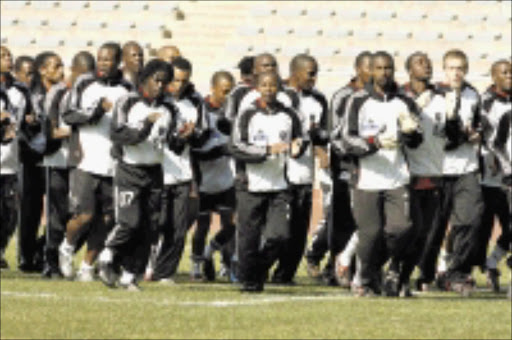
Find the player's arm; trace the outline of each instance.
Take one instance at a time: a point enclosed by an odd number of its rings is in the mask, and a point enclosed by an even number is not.
[[[160,113],[153,113],[147,116],[144,120],[140,122],[140,125],[136,127],[128,125],[128,118],[129,112],[138,98],[129,95],[118,100],[114,109],[114,113],[110,129],[110,137],[114,143],[122,145],[135,145],[140,143],[146,139],[149,135],[154,122],[160,117]]]
[[[249,143],[248,138],[248,128],[251,119],[256,112],[252,109],[244,111],[236,120],[232,134],[230,149],[234,158],[241,161],[249,163],[259,163],[264,162],[267,158],[267,156],[277,151],[270,146],[260,146]]]
[[[345,115],[346,123],[343,125],[341,137],[346,153],[349,155],[357,157],[363,157],[377,152],[380,146],[377,135],[373,136],[365,137],[360,136],[359,125],[359,111],[367,97],[351,96],[347,105]]]

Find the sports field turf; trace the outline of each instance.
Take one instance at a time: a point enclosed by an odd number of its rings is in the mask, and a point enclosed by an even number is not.
[[[293,287],[267,285],[264,293],[254,295],[242,294],[222,277],[218,283],[192,283],[188,277],[189,259],[187,253],[181,263],[176,286],[153,283],[142,283],[143,292],[131,292],[108,289],[99,282],[83,283],[55,280],[51,281],[40,279],[39,275],[27,275],[13,270],[1,272],[1,338],[79,338],[174,338],[193,339],[197,338],[250,339],[273,338],[397,338],[410,339],[421,338],[444,339],[450,338],[511,339],[511,303],[503,292],[497,295],[492,293],[486,288],[484,276],[475,270],[479,289],[470,298],[463,298],[457,294],[434,291],[417,295],[410,299],[386,298],[354,298],[345,290],[335,287],[318,286],[306,273],[302,265],[297,278],[298,285]],[[12,241],[7,253],[8,262],[14,267],[15,245]],[[501,283],[504,291],[510,275],[502,265]]]

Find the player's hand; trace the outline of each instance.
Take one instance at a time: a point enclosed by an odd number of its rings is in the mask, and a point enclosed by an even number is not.
[[[293,157],[297,157],[300,152],[301,147],[303,142],[301,138],[295,138],[291,143],[290,149],[292,158]]]
[[[408,134],[413,132],[418,129],[418,123],[416,119],[414,118],[410,112],[401,112],[398,119],[399,121],[400,128],[402,133]]]
[[[267,150],[268,154],[273,155],[283,153],[289,150],[289,144],[287,143],[279,142],[281,143],[277,143],[270,145],[267,146]]]
[[[394,137],[384,137],[380,136],[378,137],[377,138],[377,144],[380,148],[384,149],[388,149],[390,150],[398,148],[398,140]]]
[[[107,112],[111,110],[113,106],[112,102],[105,98],[103,98],[101,102],[101,105],[104,111]]]
[[[15,138],[16,134],[16,129],[15,124],[11,124],[7,126],[4,133],[4,139],[9,140]]]
[[[6,119],[10,118],[10,114],[8,112],[2,111],[1,110],[0,117],[0,121],[2,121]]]
[[[469,127],[466,128],[466,129],[468,137],[468,141],[473,144],[479,143],[481,140],[481,136],[479,132]]]
[[[455,116],[455,110],[457,102],[458,97],[458,93],[457,90],[453,90],[447,94],[445,98],[446,102],[446,118],[449,119],[453,119]]]
[[[181,128],[179,132],[180,137],[185,138],[189,137],[192,133],[195,127],[195,123],[193,122],[185,122]]]
[[[433,94],[431,90],[426,90],[419,96],[415,100],[420,109],[424,109],[430,102],[432,98]]]
[[[27,114],[25,117],[25,122],[28,124],[33,124],[35,121],[35,115],[33,114]]]
[[[163,114],[156,112],[154,112],[150,114],[147,118],[147,120],[151,123],[155,123],[162,115]]]
[[[61,128],[54,129],[53,132],[52,137],[56,139],[61,139],[66,138],[71,136],[71,129],[68,127],[59,127]]]

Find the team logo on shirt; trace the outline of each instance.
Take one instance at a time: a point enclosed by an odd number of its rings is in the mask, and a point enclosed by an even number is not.
[[[267,136],[264,131],[260,129],[260,130],[256,131],[258,132],[253,136],[253,142],[262,142],[266,143],[267,139]]]
[[[289,140],[289,133],[287,131],[283,130],[279,133],[279,138],[284,142],[288,142]]]

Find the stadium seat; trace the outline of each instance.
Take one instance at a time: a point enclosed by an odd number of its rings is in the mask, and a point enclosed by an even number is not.
[[[420,31],[416,32],[413,32],[412,34],[412,38],[416,40],[423,41],[435,41],[439,39],[439,33],[434,31]]]
[[[434,12],[428,14],[427,19],[432,22],[437,23],[447,23],[453,21],[456,17],[456,15],[452,13],[448,12]]]
[[[317,37],[320,33],[322,31],[318,28],[317,28],[310,26],[299,26],[295,28],[294,27],[293,31],[296,37],[301,38],[305,38],[305,39]]]
[[[288,57],[293,57],[298,54],[306,53],[308,52],[308,48],[301,46],[285,46],[281,48],[281,54]]]
[[[240,35],[245,37],[256,36],[262,33],[263,32],[263,28],[260,26],[244,25],[237,27],[237,33]]]
[[[382,39],[389,40],[393,40],[402,41],[406,40],[410,38],[411,34],[410,32],[403,30],[405,31],[398,30],[392,31],[386,30],[388,31],[382,31],[381,33]]]
[[[27,2],[25,1],[1,1],[1,3],[2,9],[7,10],[20,10],[24,8],[26,6]]]
[[[397,19],[408,22],[418,22],[422,20],[426,17],[426,13],[423,11],[405,10],[402,12],[397,13]]]
[[[48,28],[50,28],[56,30],[66,30],[70,28],[75,22],[74,18],[70,18],[61,17],[57,18],[51,18],[49,19],[47,24]]]
[[[495,40],[496,40],[496,38],[497,34],[491,31],[477,31],[475,32],[474,32],[470,35],[472,40],[479,42],[491,42]]]
[[[458,20],[463,24],[466,25],[477,25],[483,23],[485,16],[481,14],[473,14],[469,15],[465,15],[459,16]]]
[[[148,7],[149,7],[147,3],[143,1],[121,1],[120,3],[119,10],[129,12],[139,13],[140,12],[148,9]]]
[[[22,20],[18,20],[17,25],[21,27],[24,27],[28,29],[40,29],[41,26],[46,23],[46,18],[42,17],[33,17],[28,19]]]
[[[337,17],[338,17],[342,20],[360,20],[362,17],[364,13],[364,11],[360,10],[351,10],[345,9],[347,10],[342,10],[336,11]]]
[[[379,9],[374,10],[370,10],[366,12],[366,16],[368,20],[375,21],[385,21],[390,20],[396,16],[396,13],[392,10],[384,10],[379,8]]]
[[[326,46],[314,46],[309,49],[311,55],[318,58],[326,57],[330,57],[335,55],[339,53],[340,49],[336,47]]]
[[[62,39],[58,37],[54,36],[44,36],[39,38],[34,42],[38,47],[43,48],[50,48],[52,49],[57,47],[61,45],[62,43]]]
[[[56,8],[56,2],[54,1],[49,1],[40,0],[36,1],[31,1],[30,6],[35,9],[40,10],[49,10],[54,8],[55,6]]]
[[[26,47],[30,46],[33,42],[33,38],[29,36],[25,36],[19,35],[21,36],[16,36],[16,39],[9,39],[9,44],[10,46],[19,47]]]
[[[82,29],[94,31],[100,30],[105,26],[104,22],[100,21],[83,20],[79,20],[76,22],[76,26],[78,29]]]
[[[110,29],[114,31],[121,32],[129,33],[129,29],[130,30],[134,27],[134,23],[133,22],[125,21],[113,21],[109,23],[108,23],[106,27],[106,28]]]
[[[75,37],[71,37],[63,40],[63,45],[65,46],[74,48],[79,49],[87,47],[92,45],[92,41],[90,39]]]
[[[352,34],[352,30],[350,28],[342,26],[343,25],[335,25],[337,26],[332,26],[326,27],[322,29],[323,35],[324,36],[328,38],[344,38]]]
[[[90,1],[89,4],[89,9],[92,11],[105,12],[109,12],[116,9],[118,5],[118,1],[111,1],[105,0],[103,1]]]
[[[76,1],[61,1],[60,3],[60,7],[65,10],[70,11],[78,11],[82,10],[88,5],[88,1],[82,1],[78,0]]]
[[[265,33],[267,36],[272,37],[283,37],[289,35],[293,30],[293,29],[287,26],[271,26],[266,28]]]
[[[469,36],[467,32],[461,31],[447,31],[442,33],[442,37],[445,41],[450,42],[463,42],[467,40],[468,40]]]
[[[10,27],[16,25],[18,19],[17,19],[13,17],[2,17],[0,21],[0,26],[2,29]]]
[[[380,34],[379,30],[373,29],[362,29],[358,30],[354,30],[353,35],[356,38],[362,40],[374,40],[378,38]]]
[[[304,15],[304,11],[302,8],[298,7],[284,7],[283,9],[277,10],[276,14],[281,17],[288,18],[296,18],[301,16]],[[296,6],[297,2],[293,4]],[[300,2],[297,3],[300,4]]]
[[[266,4],[260,4],[259,2],[255,2],[258,4],[253,6],[250,10],[250,16],[259,17],[266,17],[270,16],[275,12],[274,8],[269,6]]]
[[[178,10],[179,8],[179,1],[152,1],[148,6],[148,10],[154,13],[159,13],[163,14],[173,12],[171,11]]]
[[[510,12],[508,13],[503,13],[492,15],[487,16],[485,23],[489,25],[499,26],[510,25],[511,21],[511,16]]]
[[[333,16],[335,12],[333,10],[324,8],[316,8],[308,10],[307,11],[307,16],[315,20],[322,20],[329,19]]]

